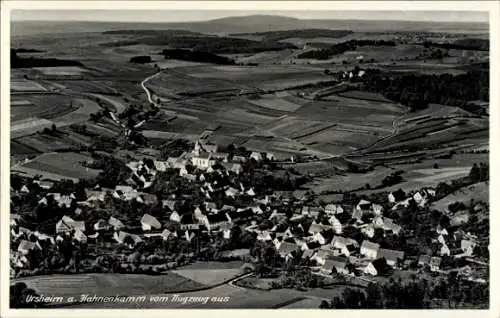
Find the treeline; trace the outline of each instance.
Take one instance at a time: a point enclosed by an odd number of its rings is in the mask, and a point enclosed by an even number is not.
[[[189,61],[194,62],[200,62],[217,64],[224,65],[235,65],[235,61],[229,58],[212,53],[193,50],[183,49],[165,49],[161,52],[165,59],[173,59]]]
[[[371,92],[380,93],[389,99],[407,106],[412,110],[425,109],[430,103],[434,103],[460,107],[466,110],[479,115],[485,115],[485,109],[471,102],[475,100],[489,101],[489,72],[485,71],[470,71],[465,74],[455,75],[448,74],[434,75],[411,74],[399,76],[388,76],[379,70],[368,70],[362,80],[364,84],[363,89]]]
[[[10,50],[16,53],[40,53],[45,52],[40,50],[35,49],[19,48],[16,49],[15,49]]]
[[[489,51],[489,40],[485,39],[461,39],[451,43],[435,43],[431,41],[426,41],[423,43],[425,48],[432,47],[436,47],[448,49],[467,50]]]
[[[445,306],[450,309],[454,309],[472,305],[476,308],[483,308],[489,304],[489,286],[476,283],[465,281],[457,277],[457,272],[453,271],[448,275],[447,279],[431,280],[413,278],[411,281],[405,281],[390,279],[390,281],[382,285],[370,284],[364,293],[358,289],[346,288],[340,297],[335,297],[331,302],[323,301],[319,307],[324,309],[330,308],[339,309],[424,309],[441,308]]]
[[[204,36],[176,36],[172,37],[166,36],[156,36],[152,37],[148,37],[140,40],[142,44],[157,45],[167,45],[171,48],[176,49],[191,49],[195,51],[206,52],[217,54],[257,53],[268,51],[277,51],[287,49],[297,49],[294,45],[288,43],[274,42],[268,42],[254,41],[245,39],[224,37]]]
[[[231,34],[231,36],[261,36],[267,41],[278,41],[290,38],[313,38],[320,37],[337,38],[341,38],[353,33],[353,31],[349,30],[340,30],[318,29],[299,29],[295,30],[271,31],[266,32],[250,33],[243,33]]]
[[[83,64],[77,61],[73,60],[64,60],[53,58],[40,58],[28,57],[24,58],[17,55],[16,51],[11,49],[11,68],[22,68],[45,67],[70,66],[83,66]]]
[[[324,49],[308,51],[309,52],[304,52],[298,55],[298,58],[305,59],[328,59],[335,55],[341,54],[347,51],[355,51],[358,47],[367,46],[396,46],[396,41],[378,40],[352,40],[336,44]]]
[[[140,64],[151,63],[152,61],[151,56],[133,56],[135,57],[131,57],[129,61],[131,63],[136,63]]]

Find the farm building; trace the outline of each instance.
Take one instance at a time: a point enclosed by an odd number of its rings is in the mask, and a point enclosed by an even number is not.
[[[141,224],[143,231],[149,231],[153,229],[160,229],[161,227],[161,223],[154,217],[148,214],[144,214],[141,220]]]
[[[124,227],[124,225],[121,221],[116,218],[112,216],[111,216],[108,221],[109,225],[110,225],[115,229],[113,230],[118,230]]]
[[[325,212],[327,215],[331,215],[340,214],[344,212],[342,206],[335,204],[329,204],[325,206]]]
[[[384,275],[389,271],[389,267],[384,259],[376,259],[369,263],[363,270],[364,273],[369,275],[376,276],[380,276]]]
[[[378,252],[379,248],[379,244],[377,244],[366,240],[364,241],[363,241],[361,246],[360,249],[360,254],[372,259],[376,259],[377,257]]]

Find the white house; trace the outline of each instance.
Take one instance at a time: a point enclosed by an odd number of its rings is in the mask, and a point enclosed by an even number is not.
[[[327,215],[331,215],[340,214],[344,212],[344,211],[341,205],[333,204],[329,204],[325,206],[325,212]]]
[[[115,229],[113,230],[118,230],[124,227],[124,225],[121,221],[116,218],[112,216],[111,216],[108,221],[109,225],[110,225]]]
[[[260,161],[264,158],[262,158],[262,154],[259,152],[252,152],[250,156],[250,159],[254,159],[256,161]]]
[[[451,252],[448,246],[446,245],[448,244],[443,244],[441,247],[440,251],[440,255],[443,256],[450,256],[451,254]]]
[[[365,256],[368,258],[372,259],[376,259],[377,257],[379,246],[379,244],[374,243],[367,240],[363,241],[361,246],[360,249],[360,254]]]
[[[341,234],[342,232],[342,225],[340,221],[333,215],[329,218],[328,222],[332,225],[333,229],[336,234]]]
[[[161,223],[154,217],[148,214],[144,214],[141,220],[141,224],[143,231],[148,231],[152,229],[160,229],[161,227]]]

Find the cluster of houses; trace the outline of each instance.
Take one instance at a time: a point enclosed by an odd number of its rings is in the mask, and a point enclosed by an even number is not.
[[[210,174],[241,174],[243,163],[249,160],[273,160],[272,154],[252,153],[248,156],[233,156],[230,161],[228,154],[219,152],[216,145],[197,142],[192,152],[164,161],[153,161],[153,167],[139,160],[127,163],[133,174],[124,185],[117,185],[115,189],[86,189],[86,201],[77,201],[74,194],[66,195],[50,192],[52,184],[35,181],[49,193],[39,200],[38,204],[46,206],[51,199],[61,207],[69,208],[74,207],[74,215],[64,215],[55,225],[54,237],[20,227],[20,215],[11,214],[11,239],[19,242],[18,249],[11,254],[11,267],[24,268],[29,261],[27,257],[31,250],[42,249],[45,244],[55,244],[66,239],[83,243],[90,243],[104,237],[111,237],[115,242],[131,249],[137,244],[151,238],[158,237],[166,241],[175,238],[191,242],[202,230],[211,235],[217,235],[227,240],[232,239],[232,229],[235,224],[244,225],[244,230],[255,234],[256,240],[272,244],[279,256],[286,260],[298,257],[308,261],[318,274],[330,275],[334,272],[349,275],[383,275],[393,268],[400,268],[405,260],[405,251],[383,248],[376,241],[376,231],[389,235],[401,235],[402,226],[387,216],[386,206],[362,198],[353,206],[331,203],[320,206],[306,204],[291,191],[275,191],[273,195],[257,195],[253,188],[244,186],[240,181],[239,186],[208,182]],[[76,221],[83,208],[91,208],[105,202],[110,195],[117,200],[133,201],[150,206],[161,204],[166,216],[160,220],[151,214],[144,213],[137,224],[128,224],[116,216],[98,220],[91,228],[86,228],[85,221]],[[183,198],[178,198],[173,195],[159,203],[156,196],[147,192],[158,172],[165,171],[170,168],[179,169],[179,175],[196,183],[206,200],[191,211],[179,213]],[[431,271],[440,271],[441,257],[446,256],[460,257],[473,255],[477,240],[472,234],[457,231],[451,235],[441,226],[436,228],[434,241],[442,246],[437,255],[419,255],[418,264],[429,267]],[[435,195],[434,189],[425,189],[409,194],[399,190],[388,194],[389,209],[393,210],[413,204],[424,206],[430,202]],[[229,202],[242,195],[248,199],[245,206],[236,207],[229,204],[218,205],[213,202],[214,193],[222,193]],[[357,229],[364,239],[348,237],[344,234],[347,227]],[[292,215],[282,212],[281,206],[291,207]],[[256,219],[268,219],[267,227],[257,223]],[[29,194],[28,186],[23,186],[19,193]],[[196,170],[188,171],[188,166],[195,166]],[[176,224],[175,229],[166,225]]]

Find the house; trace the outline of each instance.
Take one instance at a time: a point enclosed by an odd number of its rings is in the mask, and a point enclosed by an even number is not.
[[[245,163],[247,160],[247,158],[243,156],[236,155],[234,156],[233,156],[232,160],[236,162],[243,163]]]
[[[85,191],[87,199],[86,201],[89,202],[94,202],[98,201],[103,202],[105,201],[106,194],[104,191],[100,191],[92,190],[85,189]]]
[[[254,192],[253,188],[251,188],[244,193],[247,194],[249,196],[255,196],[255,192]]]
[[[124,227],[124,225],[121,221],[116,218],[112,216],[111,216],[108,221],[109,225],[110,225],[114,228],[115,232],[117,230],[119,230]]]
[[[366,214],[371,212],[372,210],[372,203],[366,200],[363,199],[362,198],[356,206],[356,210],[362,212],[362,214]]]
[[[345,238],[340,236],[334,236],[331,243],[330,242],[330,247],[340,250],[340,252],[344,255],[348,257],[355,253],[359,247],[359,244],[354,240],[349,238]]]
[[[54,183],[50,181],[42,181],[36,180],[32,182],[35,183],[37,183],[41,188],[47,190],[53,187],[54,185]]]
[[[10,225],[13,226],[14,226],[18,224],[20,219],[21,219],[21,216],[19,214],[11,213],[10,214]]]
[[[367,224],[360,228],[361,233],[362,233],[369,238],[373,238],[375,234],[375,226],[372,224]]]
[[[311,260],[315,261],[320,265],[324,265],[327,259],[334,256],[333,251],[332,251],[325,249],[319,249],[311,258]]]
[[[433,257],[430,259],[429,266],[430,264],[430,269],[432,272],[436,272],[440,270],[440,266],[441,262],[442,259],[439,257]]]
[[[25,193],[28,194],[30,192],[27,186],[25,185],[23,185],[20,190],[21,193]]]
[[[260,162],[263,158],[262,154],[259,152],[252,152],[250,156],[250,159],[253,159],[258,162],[259,160]]]
[[[46,241],[53,245],[55,244],[55,242],[54,238],[50,236],[45,234],[38,231],[36,231],[32,233],[37,239],[40,242]]]
[[[227,162],[229,155],[230,154],[226,153],[214,152],[215,153],[211,153],[211,158],[215,160],[219,160],[225,162]]]
[[[168,166],[168,162],[166,161],[160,161],[154,160],[154,168],[158,171],[163,172],[167,170]]]
[[[17,251],[21,253],[22,255],[26,255],[30,253],[30,251],[34,250],[41,249],[39,245],[36,243],[26,240],[22,240],[19,244]]]
[[[325,212],[327,215],[331,215],[340,214],[344,212],[342,206],[335,204],[329,204],[325,206]]]
[[[227,213],[219,212],[221,213],[213,213],[206,215],[205,221],[204,224],[209,230],[214,230],[220,228],[221,226],[228,225],[230,224],[231,220]]]
[[[381,205],[377,204],[372,204],[372,210],[374,215],[382,215],[383,209],[383,207]]]
[[[283,241],[283,238],[275,237],[272,241],[273,244],[276,250],[280,250],[279,249]]]
[[[311,249],[305,249],[307,250],[303,250],[302,259],[311,259],[311,257],[313,257],[315,253],[315,251]]]
[[[87,237],[80,229],[76,229],[73,238],[77,241],[81,243],[86,243],[87,241]]]
[[[85,230],[85,225],[84,221],[76,221],[71,218],[67,216],[63,216],[61,220],[56,224],[56,233],[59,233],[70,232],[74,230],[81,230],[83,233]]]
[[[149,231],[152,229],[161,229],[161,223],[154,217],[148,214],[144,214],[142,218],[141,219],[141,224],[143,231]]]
[[[364,241],[363,241],[361,246],[360,249],[360,254],[365,256],[368,258],[372,259],[376,259],[377,257],[378,252],[379,248],[379,244],[374,243],[367,240],[366,240]]]
[[[105,220],[101,219],[95,223],[93,227],[95,231],[101,231],[108,230],[110,228],[109,224]]]
[[[175,210],[176,202],[175,200],[168,199],[166,200],[162,200],[162,206],[163,208],[167,208],[171,211],[173,211]]]
[[[402,251],[398,251],[389,249],[379,248],[377,254],[377,258],[384,258],[386,261],[388,265],[393,267],[397,265],[399,259],[400,261],[404,260],[404,252]]]
[[[258,232],[257,239],[257,240],[262,241],[271,241],[272,239],[272,238],[269,232],[267,231],[263,231],[259,233]]]
[[[168,239],[172,234],[172,232],[167,229],[164,229],[162,233],[161,234],[162,239],[165,241],[169,240]]]
[[[393,212],[394,211],[402,207],[406,208],[410,206],[411,203],[414,202],[413,198],[411,197],[409,198],[408,198],[395,204],[392,208]]]
[[[225,193],[226,197],[234,198],[239,192],[237,189],[230,187],[229,188],[225,190]]]
[[[320,233],[330,228],[331,228],[331,226],[322,224],[319,224],[314,221],[309,228],[308,231],[309,234],[313,235],[317,233]]]
[[[224,162],[220,164],[228,171],[230,171],[236,174],[240,174],[243,170],[243,168],[241,164],[237,163],[232,163]]]
[[[440,251],[440,255],[443,256],[450,256],[451,254],[451,252],[448,246],[446,245],[448,244],[442,244]]]
[[[332,214],[328,220],[328,222],[332,225],[333,229],[336,234],[341,234],[342,232],[342,225],[340,221],[333,215]]]
[[[170,215],[169,220],[173,222],[177,222],[177,223],[181,221],[181,218],[177,211],[174,210]]]
[[[302,209],[302,215],[306,215],[314,218],[318,217],[321,211],[320,207],[310,206],[304,206]]]
[[[420,203],[423,202],[425,198],[425,195],[423,195],[419,192],[418,191],[414,193],[413,197],[414,201],[418,204],[422,204]]]
[[[440,235],[446,236],[449,235],[448,231],[445,229],[447,228],[445,228],[440,225],[438,225],[436,229],[436,232]]]
[[[474,240],[468,239],[462,239],[461,242],[461,249],[467,257],[468,256],[472,256],[474,249],[475,248],[477,244]]]
[[[73,200],[74,199],[70,196],[66,195],[62,195],[59,193],[50,193],[46,196],[52,196],[53,199],[57,202],[59,207],[63,207],[70,208]]]
[[[398,189],[397,191],[392,192],[388,195],[388,199],[390,203],[394,203],[399,202],[405,200],[406,196],[406,194],[402,189]]]
[[[138,235],[128,233],[123,231],[119,231],[114,233],[113,237],[118,243],[123,244],[127,244],[130,248],[139,243],[143,241],[142,240]],[[126,238],[128,237],[129,239]]]
[[[294,243],[286,242],[282,242],[279,248],[278,252],[281,257],[287,259],[287,260],[291,257],[293,257],[293,253],[297,252],[299,249],[299,247]]]
[[[384,259],[376,259],[369,263],[363,270],[364,273],[368,275],[377,276],[384,275],[389,271],[389,267]]]

